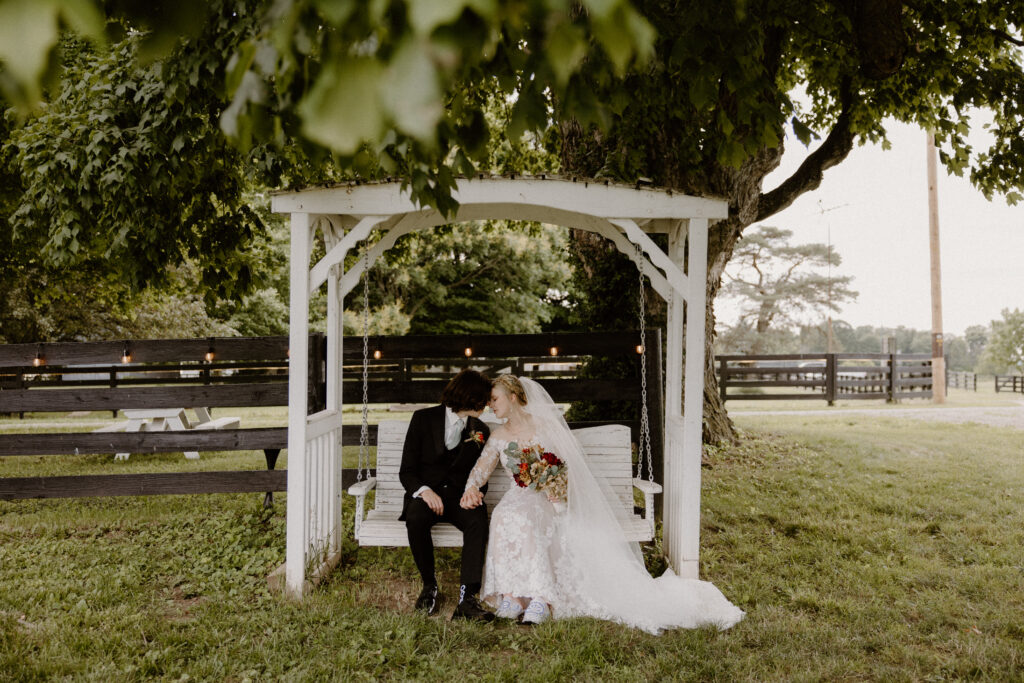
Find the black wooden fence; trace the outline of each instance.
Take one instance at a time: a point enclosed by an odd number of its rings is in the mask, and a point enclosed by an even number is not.
[[[881,354],[828,353],[822,354],[729,355],[717,357],[721,400],[825,400],[831,405],[838,399],[880,399],[890,401],[903,399],[932,397],[932,368],[930,354]]]
[[[1007,391],[1015,393],[1024,393],[1024,376],[1017,375],[1001,376],[997,375],[995,378],[995,390],[997,393],[1001,391]]]
[[[0,345],[0,413],[23,415],[30,412],[113,411],[126,408],[287,406],[288,338],[268,337]],[[576,369],[586,356],[636,355],[639,333],[630,332],[571,334],[370,337],[368,399],[371,403],[436,403],[448,378],[461,367],[473,367],[494,373],[508,370],[540,380],[557,402],[588,400],[633,400],[638,410],[636,419],[615,421],[630,426],[636,436],[639,426],[640,379],[606,380],[577,377]],[[139,454],[188,450],[267,450],[267,467],[272,470],[277,451],[287,445],[287,427],[196,432],[16,433],[0,430],[0,456],[130,452]],[[285,490],[286,474],[282,471],[251,470],[242,472],[116,474],[70,477],[0,478],[0,499],[108,495],[133,495]],[[656,478],[660,479],[663,423],[660,333],[648,332],[648,392]],[[362,338],[346,339],[343,348],[343,395],[348,405],[362,402]],[[325,393],[326,341],[322,334],[310,336],[310,412],[323,408]],[[344,426],[342,445],[358,445],[359,425]],[[376,444],[376,425],[370,425],[371,446]],[[346,470],[345,477],[354,479],[355,470]],[[601,423],[570,423],[575,427]]]

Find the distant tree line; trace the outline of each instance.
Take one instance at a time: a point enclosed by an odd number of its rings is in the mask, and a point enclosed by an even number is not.
[[[987,325],[973,325],[967,328],[963,335],[944,334],[944,352],[949,370],[975,372],[982,374],[1024,374],[1024,311],[1006,309],[1002,318]],[[902,327],[853,326],[841,319],[832,323],[834,348],[836,352],[851,353],[881,353],[887,339],[894,339],[893,350],[900,353],[931,353],[931,331]],[[771,329],[760,341],[758,353],[774,354],[821,353],[827,349],[827,323],[814,325],[805,324]],[[752,354],[749,340],[757,333],[741,322],[734,326],[722,328],[716,340],[715,354]]]

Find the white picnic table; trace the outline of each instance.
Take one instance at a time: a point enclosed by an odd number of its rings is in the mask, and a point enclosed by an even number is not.
[[[237,417],[224,417],[213,419],[207,407],[194,407],[195,420],[190,420],[184,408],[142,409],[125,409],[121,411],[126,420],[94,430],[98,432],[140,432],[208,430],[238,428],[241,420]],[[199,451],[184,452],[186,459],[199,459]],[[130,453],[117,453],[114,460],[128,460]]]

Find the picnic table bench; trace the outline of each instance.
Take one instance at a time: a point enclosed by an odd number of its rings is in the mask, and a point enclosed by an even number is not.
[[[195,421],[189,420],[184,408],[132,409],[125,409],[121,411],[126,420],[94,430],[94,432],[149,432],[226,429],[237,429],[240,425],[240,417],[230,417],[212,418],[209,409],[204,407],[193,408],[196,417]],[[184,451],[186,459],[200,459],[199,451]],[[115,453],[115,460],[127,460],[130,456],[130,452]]]

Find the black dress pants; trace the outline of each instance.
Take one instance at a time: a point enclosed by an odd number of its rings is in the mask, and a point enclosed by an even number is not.
[[[464,585],[479,585],[482,581],[482,575],[488,531],[488,519],[485,504],[470,510],[463,509],[459,504],[462,494],[462,488],[447,486],[436,492],[441,496],[444,508],[442,516],[435,514],[421,498],[413,498],[405,510],[409,545],[417,567],[425,584],[436,583],[434,564],[434,549],[430,529],[439,522],[449,522],[463,532],[460,581]]]

